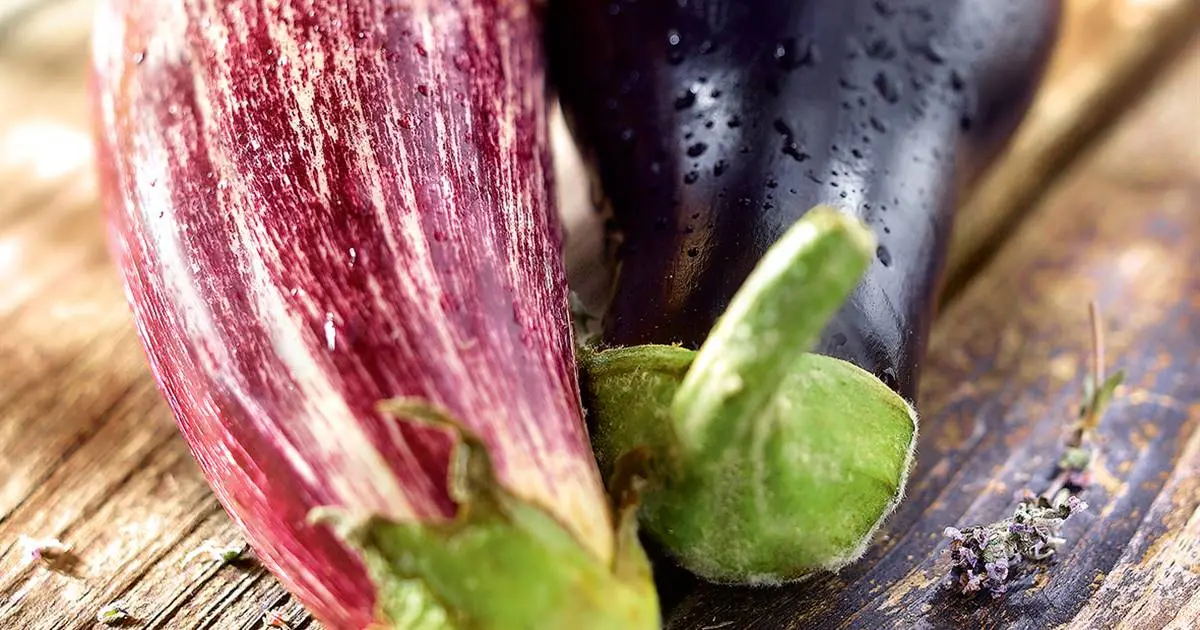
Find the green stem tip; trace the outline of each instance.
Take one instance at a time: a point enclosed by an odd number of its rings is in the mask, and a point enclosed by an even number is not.
[[[542,508],[513,495],[498,482],[484,443],[444,412],[424,402],[402,399],[385,402],[381,409],[406,420],[440,425],[457,433],[459,439],[451,465],[449,486],[460,509],[457,517],[449,522],[400,523],[378,515],[356,515],[328,508],[313,511],[311,520],[330,525],[348,543],[360,550],[378,590],[379,618],[391,628],[421,630],[522,630],[532,628],[568,628],[582,630],[658,629],[659,611],[648,562],[637,539],[634,510],[627,504],[618,507],[616,556],[611,564],[601,561],[583,547],[571,533]]]
[[[721,582],[774,583],[796,579],[816,569],[837,569],[861,556],[878,527],[900,501],[915,447],[918,420],[911,406],[873,375],[845,361],[806,352],[861,278],[874,253],[873,237],[862,224],[827,207],[812,209],[772,247],[741,288],[699,352],[672,346],[642,346],[581,353],[586,402],[595,426],[593,441],[603,471],[609,473],[620,456],[640,447],[650,453],[641,522],[686,568],[708,579]]]

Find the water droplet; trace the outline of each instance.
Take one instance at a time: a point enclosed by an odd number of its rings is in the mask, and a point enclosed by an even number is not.
[[[357,253],[356,248],[352,247],[348,249],[349,259],[349,267],[353,268],[356,262],[357,258]]]
[[[900,88],[887,72],[880,71],[875,77],[873,84],[882,98],[889,103],[894,103],[898,101],[900,97]]]
[[[329,351],[335,350],[336,346],[336,326],[334,322],[334,314],[331,312],[327,312],[324,327],[326,346]]]
[[[771,189],[776,189],[779,184],[776,179],[772,178],[767,180],[766,186]]]
[[[421,84],[417,86],[418,93],[422,96],[428,96],[430,92],[429,86]]]
[[[673,47],[678,46],[681,42],[681,37],[679,32],[675,29],[669,29],[667,34],[668,44]]]
[[[698,181],[699,175],[698,171],[693,170],[685,174],[684,179],[684,183],[689,185],[694,183]]]
[[[881,245],[877,247],[876,254],[879,261],[886,267],[890,267],[892,260],[889,250],[885,246]]]
[[[886,133],[888,128],[886,124],[881,120],[873,116],[869,119],[869,123],[874,130],[880,133]]]
[[[697,95],[694,88],[689,88],[676,97],[674,103],[674,107],[678,112],[692,107],[696,102]]]
[[[713,170],[714,176],[720,177],[727,169],[729,164],[724,160],[720,160],[714,165]]]
[[[959,70],[955,69],[950,72],[949,80],[951,89],[957,92],[961,92],[965,87],[965,79]]]
[[[942,64],[946,59],[946,53],[939,43],[931,39],[918,46],[919,52],[930,62],[936,64]]]
[[[732,116],[727,123],[728,128],[732,128],[731,129],[740,127],[742,124],[741,119],[737,116]]]
[[[792,141],[785,143],[782,149],[782,152],[792,158],[797,162],[805,162],[810,156],[806,153],[800,150],[796,142]]]
[[[688,156],[694,158],[699,157],[705,153],[708,147],[705,143],[700,142],[689,146],[686,152]]]
[[[782,40],[777,44],[774,53],[774,57],[781,69],[788,72],[804,66],[812,66],[819,62],[819,50],[815,42],[811,41],[799,42],[795,37]]]
[[[897,51],[891,41],[884,37],[879,37],[871,42],[866,48],[866,53],[869,58],[880,60],[889,60],[895,57]]]

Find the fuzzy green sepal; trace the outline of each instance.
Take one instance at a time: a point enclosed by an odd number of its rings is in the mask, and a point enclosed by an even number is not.
[[[873,254],[873,242],[867,229],[830,209],[817,208],[806,215],[768,253],[743,286],[698,353],[674,346],[644,346],[580,353],[588,408],[596,428],[593,439],[603,471],[610,471],[617,459],[639,448],[647,453],[648,482],[641,511],[642,524],[688,569],[715,582],[772,583],[796,579],[818,568],[836,569],[861,556],[876,529],[901,499],[916,442],[916,415],[908,403],[872,375],[847,362],[805,352],[857,283]]]
[[[436,423],[456,431],[460,439],[452,459],[450,487],[460,508],[456,520],[440,523],[400,523],[375,515],[360,517],[326,509],[315,514],[314,519],[328,523],[362,553],[377,588],[380,617],[392,628],[431,630],[531,630],[541,628],[569,628],[573,630],[657,629],[661,621],[648,562],[637,540],[632,508],[619,509],[617,522],[618,550],[611,565],[596,558],[544,509],[512,494],[498,483],[484,444],[442,413],[420,402],[390,401],[385,408],[398,417]]]

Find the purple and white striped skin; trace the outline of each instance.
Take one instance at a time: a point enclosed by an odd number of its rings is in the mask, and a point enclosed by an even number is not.
[[[580,411],[559,234],[553,206],[538,8],[529,0],[105,0],[97,16],[94,46],[98,145],[113,248],[154,373],[204,474],[265,563],[330,628],[363,628],[374,621],[374,589],[357,556],[324,527],[306,522],[311,509],[327,505],[404,520],[446,519],[456,512],[445,485],[451,437],[441,430],[398,421],[374,411],[381,400],[399,396],[421,397],[449,411],[486,442],[505,487],[550,511],[600,562],[611,562],[614,544],[609,510]]]

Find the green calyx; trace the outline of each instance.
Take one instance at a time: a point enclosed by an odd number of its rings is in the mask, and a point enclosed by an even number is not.
[[[907,403],[874,376],[848,362],[806,352],[857,283],[873,256],[872,236],[863,226],[831,209],[814,208],[770,250],[739,291],[699,352],[671,346],[637,346],[582,354],[588,409],[596,427],[592,442],[606,474],[622,456],[637,450],[647,453],[647,481],[640,521],[686,568],[714,582],[775,583],[796,579],[816,569],[837,569],[860,557],[879,525],[900,501],[912,459],[917,430],[915,413]]]
[[[626,496],[618,507],[616,556],[612,563],[602,562],[576,541],[572,534],[543,509],[510,493],[497,482],[487,450],[480,440],[428,404],[403,400],[387,402],[385,409],[397,416],[438,424],[457,431],[460,439],[452,459],[449,484],[460,507],[457,519],[442,523],[401,523],[375,515],[360,517],[327,509],[313,513],[313,520],[329,524],[350,544],[360,550],[378,590],[379,615],[386,628],[424,630],[522,630],[540,628],[570,628],[574,630],[658,629],[660,623],[657,600],[648,562],[636,537],[635,496]]]

